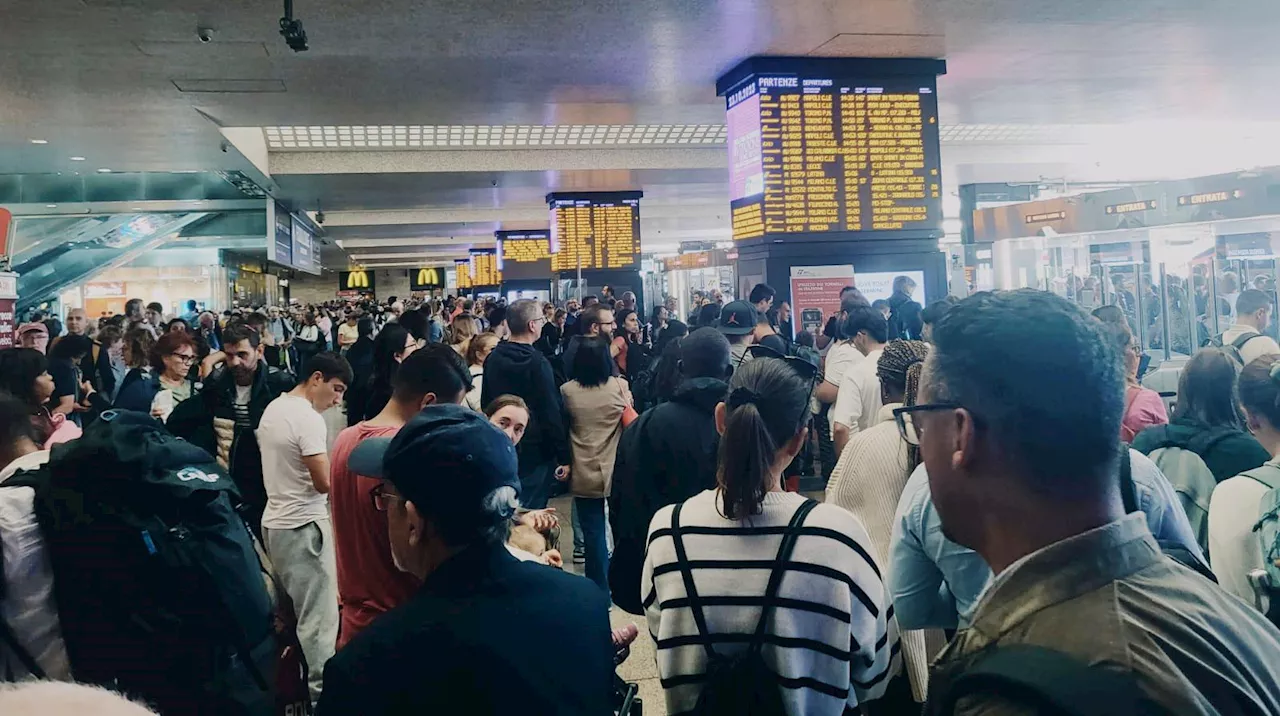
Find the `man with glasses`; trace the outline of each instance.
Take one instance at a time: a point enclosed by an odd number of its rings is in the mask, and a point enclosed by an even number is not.
[[[563,401],[550,363],[536,346],[545,319],[536,300],[524,299],[515,302],[507,310],[507,321],[511,334],[509,340],[499,343],[486,359],[481,399],[482,405],[487,405],[498,396],[506,394],[515,395],[525,400],[530,412],[529,429],[519,446],[519,463],[524,508],[541,509],[546,507],[554,475],[566,479],[569,471],[570,459],[568,437]],[[607,310],[608,321],[612,323],[612,312]]]
[[[1046,672],[1027,665],[1051,659],[1069,668],[1049,685],[1086,698],[1107,675],[1142,699],[1156,702],[1169,713],[1280,712],[1280,670],[1270,657],[1280,652],[1280,635],[1259,615],[1206,580],[1164,556],[1149,526],[1150,516],[1124,513],[1118,477],[1122,456],[1119,435],[1125,383],[1122,358],[1100,324],[1064,298],[1046,292],[1025,290],[980,293],[961,302],[933,328],[934,348],[926,362],[918,405],[894,411],[905,439],[919,445],[939,532],[977,553],[995,575],[974,607],[968,628],[960,631],[934,664],[926,713],[1045,713]],[[1020,655],[1008,670],[1037,685],[1024,690],[980,688],[961,699],[953,712],[946,704],[953,686],[984,661],[1004,653]],[[896,554],[887,572],[892,582],[901,579]],[[900,625],[908,628],[896,590],[891,584]]]
[[[562,364],[566,373],[571,372],[579,345],[584,338],[601,336],[607,341],[611,342],[613,333],[616,328],[616,320],[614,311],[606,306],[596,303],[583,309],[578,322],[579,334],[571,337],[564,352]],[[616,346],[610,345],[611,357],[616,358],[618,350]],[[615,376],[617,371],[615,366]]]

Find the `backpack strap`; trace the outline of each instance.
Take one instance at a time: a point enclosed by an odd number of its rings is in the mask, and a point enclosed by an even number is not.
[[[1035,708],[1036,713],[1057,716],[1157,716],[1168,713],[1155,704],[1139,687],[1131,675],[1105,667],[1091,666],[1057,650],[1026,644],[1017,644],[990,649],[981,655],[953,682],[943,698],[943,708],[936,713],[952,714],[961,698],[976,694],[998,694]]]
[[[1270,490],[1274,490],[1280,488],[1280,468],[1265,463],[1263,466],[1241,473],[1242,476],[1250,477],[1262,484]]]
[[[1126,515],[1127,514],[1139,511],[1136,488],[1132,475],[1131,457],[1127,445],[1122,444],[1119,462],[1119,487]]]
[[[706,622],[700,599],[697,593],[682,536],[680,525],[680,517],[682,509],[684,503],[677,503],[674,509],[672,517],[672,536],[677,558],[677,564],[685,586],[686,596],[698,633],[708,639],[701,640],[710,662],[719,658],[710,645],[709,638],[710,634]]]
[[[1255,332],[1246,332],[1239,336],[1231,342],[1231,346],[1238,351],[1242,350],[1245,345],[1254,338],[1260,337],[1262,334]]]
[[[807,499],[794,513],[783,536],[764,597],[764,605],[753,637],[749,649],[758,653],[762,648],[764,636],[773,613],[781,581],[787,570],[787,564],[793,551],[805,519],[818,503],[812,499]]]

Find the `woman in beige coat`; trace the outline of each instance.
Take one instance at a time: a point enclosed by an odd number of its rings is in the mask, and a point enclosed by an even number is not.
[[[609,496],[616,453],[622,430],[622,415],[632,403],[627,381],[613,376],[613,362],[608,341],[601,337],[588,337],[580,342],[573,364],[568,367],[571,380],[560,388],[570,419],[570,442],[572,454],[570,485],[584,536],[586,576],[608,593],[608,554],[604,500]]]

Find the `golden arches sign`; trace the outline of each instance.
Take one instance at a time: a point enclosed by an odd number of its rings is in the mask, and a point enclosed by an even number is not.
[[[345,287],[348,289],[369,288],[370,282],[367,272],[363,270],[356,270],[348,273]]]

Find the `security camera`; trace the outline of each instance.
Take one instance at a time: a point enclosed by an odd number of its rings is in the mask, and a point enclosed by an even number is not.
[[[315,214],[315,219],[317,223],[323,225],[325,222],[325,215],[323,211],[317,211],[316,216]]]
[[[200,42],[206,44],[212,42],[214,38],[215,30],[208,28],[198,28],[197,33]]]

